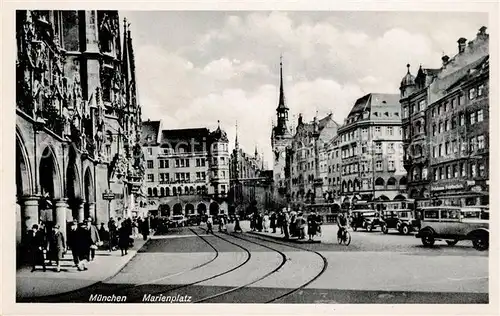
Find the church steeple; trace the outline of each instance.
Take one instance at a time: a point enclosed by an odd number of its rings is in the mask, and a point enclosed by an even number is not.
[[[238,135],[238,125],[236,120],[236,131],[235,142],[235,146],[236,152],[239,148]]]
[[[284,135],[288,132],[287,128],[288,114],[288,107],[286,106],[285,99],[283,83],[283,69],[282,56],[280,56],[280,86],[278,106],[276,110],[277,114],[277,125],[275,129],[276,131],[275,135]]]

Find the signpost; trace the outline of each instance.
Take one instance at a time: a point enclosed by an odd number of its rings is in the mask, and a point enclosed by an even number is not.
[[[111,201],[115,199],[115,194],[111,190],[107,189],[103,192],[103,199],[108,201],[108,222],[110,218],[110,205]]]

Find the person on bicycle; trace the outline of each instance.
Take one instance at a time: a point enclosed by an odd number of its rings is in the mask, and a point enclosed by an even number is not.
[[[339,228],[338,233],[338,238],[339,238],[343,235],[341,235],[347,228],[347,217],[343,214],[345,213],[339,213],[338,217],[337,218],[337,223]]]

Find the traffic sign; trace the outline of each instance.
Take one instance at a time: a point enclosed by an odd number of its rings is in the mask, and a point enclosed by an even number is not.
[[[111,200],[115,199],[115,194],[111,191],[107,191],[103,192],[103,199],[106,200]]]

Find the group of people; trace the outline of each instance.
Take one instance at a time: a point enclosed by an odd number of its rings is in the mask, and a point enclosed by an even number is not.
[[[92,219],[89,218],[80,223],[76,221],[71,222],[66,236],[60,229],[60,225],[56,224],[49,228],[43,223],[33,225],[27,234],[26,243],[32,267],[32,272],[36,270],[37,265],[41,264],[43,271],[46,271],[46,259],[49,265],[55,264],[55,272],[61,272],[61,261],[68,250],[72,250],[73,259],[75,266],[80,271],[87,270],[87,263],[95,259],[95,251],[102,243],[97,227],[92,223]]]
[[[110,218],[106,228],[104,223],[100,223],[100,228],[97,228],[90,217],[80,223],[75,220],[69,224],[66,233],[62,232],[58,224],[53,225],[50,229],[45,223],[34,224],[27,233],[25,242],[33,273],[40,264],[44,272],[47,268],[47,263],[52,266],[55,262],[55,272],[61,272],[61,261],[69,250],[71,250],[74,264],[78,271],[88,270],[88,266],[90,262],[94,261],[97,249],[107,243],[107,249],[111,252],[120,249],[122,257],[128,254],[128,249],[134,245],[134,239],[138,236],[140,231],[146,241],[150,232],[148,219],[136,218],[119,219]]]
[[[303,212],[289,211],[287,209],[283,209],[277,212],[272,212],[261,213],[257,211],[251,215],[250,224],[251,231],[268,232],[272,229],[272,233],[276,233],[276,229],[279,228],[286,239],[293,237],[298,237],[298,239],[305,239],[306,233],[306,229],[309,240],[313,240],[316,235],[321,233],[322,218],[314,211],[310,213],[306,218]]]

